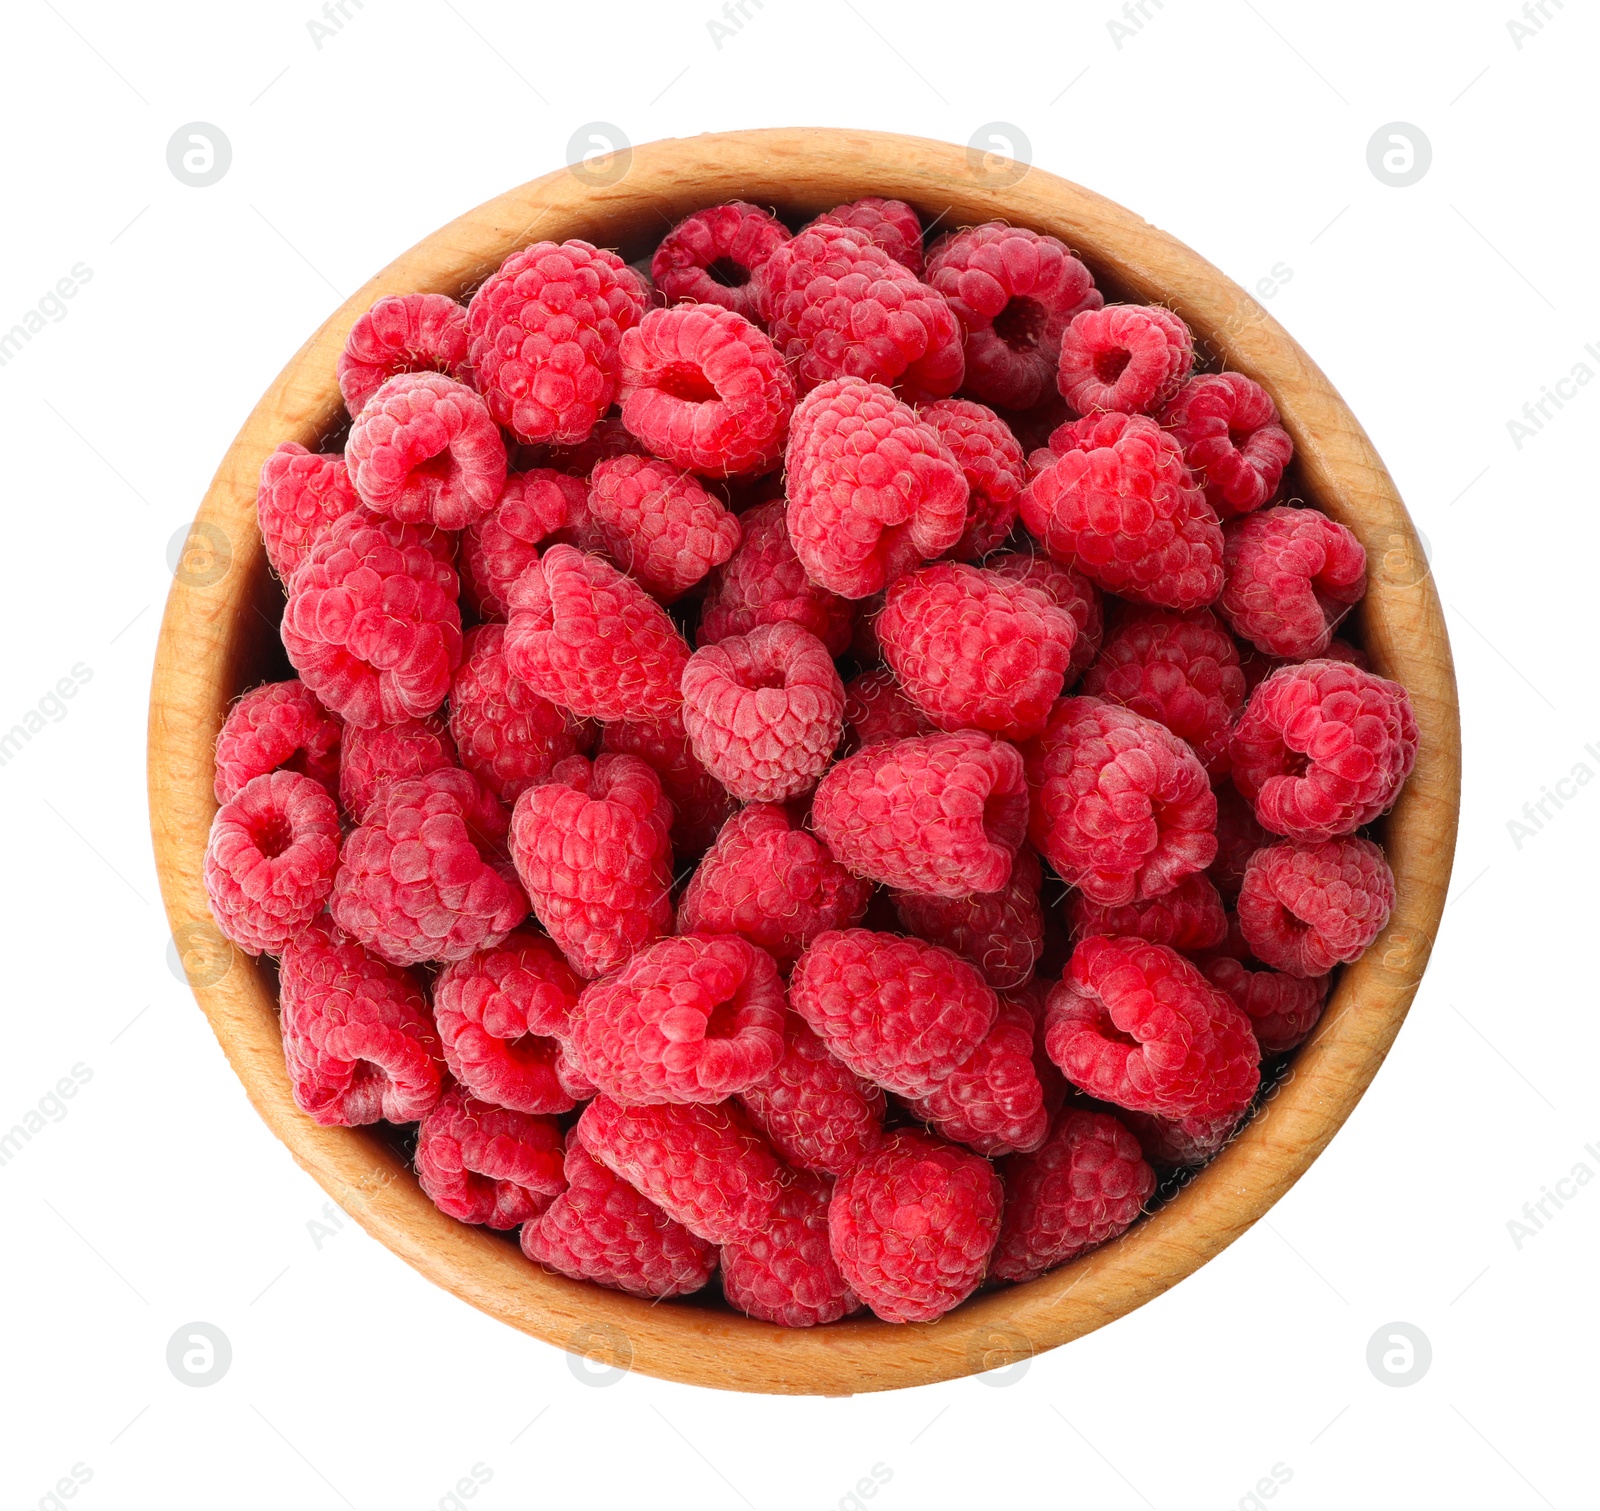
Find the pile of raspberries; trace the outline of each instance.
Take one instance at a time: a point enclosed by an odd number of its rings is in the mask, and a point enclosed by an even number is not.
[[[319,1124],[411,1124],[420,1186],[451,1217],[519,1234],[531,1262],[650,1299],[720,1287],[733,1308],[787,1327],[825,1324],[865,1308],[890,1323],[934,1320],[984,1284],[1027,1281],[1124,1232],[1157,1193],[1157,1176],[1213,1157],[1323,1010],[1332,974],[1386,927],[1395,881],[1367,827],[1391,808],[1417,757],[1409,696],[1333,631],[1366,589],[1365,551],[1345,525],[1280,494],[1293,446],[1266,391],[1239,373],[1197,371],[1190,329],[1166,307],[1108,303],[1062,241],[996,221],[924,240],[911,206],[866,198],[792,230],[761,207],[731,202],[689,215],[640,266],[579,240],[518,250],[463,304],[437,293],[382,298],[354,324],[337,371],[352,423],[341,452],[283,444],[263,464],[257,510],[267,555],[286,592],[281,638],[296,676],[245,693],[220,732],[205,880],[217,925],[241,950],[278,959],[285,1054],[298,1105]]]

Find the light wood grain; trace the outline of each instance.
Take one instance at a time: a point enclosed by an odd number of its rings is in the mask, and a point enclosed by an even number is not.
[[[197,527],[224,544],[227,566],[176,581],[166,608],[152,688],[149,731],[149,792],[155,850],[170,924],[186,951],[196,997],[254,1106],[305,1169],[373,1235],[438,1285],[528,1334],[665,1378],[744,1391],[833,1394],[896,1388],[956,1377],[1062,1344],[1110,1322],[1195,1271],[1253,1223],[1293,1184],[1336,1132],[1382,1063],[1421,977],[1444,902],[1456,830],[1459,776],[1458,716],[1450,650],[1437,596],[1404,504],[1359,424],[1305,353],[1257,303],[1187,247],[1115,204],[1036,168],[1009,184],[959,146],[869,132],[793,129],[705,136],[638,147],[619,182],[596,188],[565,169],[509,192],[447,225],[381,271],[314,333],[255,407],[226,455],[197,515]],[[275,604],[253,512],[261,459],[281,440],[312,446],[342,418],[334,366],[350,324],[381,294],[468,291],[519,245],[579,236],[638,257],[683,213],[735,197],[809,214],[870,192],[902,197],[944,228],[999,218],[1057,235],[1081,254],[1112,293],[1170,304],[1227,365],[1249,374],[1270,390],[1297,445],[1302,493],[1361,537],[1374,571],[1358,624],[1376,669],[1409,687],[1421,730],[1421,760],[1386,828],[1399,902],[1384,936],[1342,979],[1321,1025],[1263,1111],[1179,1196],[1116,1243],[1031,1284],[982,1294],[935,1324],[897,1327],[861,1319],[813,1330],[783,1330],[696,1302],[654,1305],[553,1276],[526,1262],[513,1244],[443,1217],[390,1149],[368,1132],[317,1127],[295,1109],[284,1068],[270,971],[231,950],[211,926],[200,877],[212,801],[212,745],[229,703],[269,665]]]

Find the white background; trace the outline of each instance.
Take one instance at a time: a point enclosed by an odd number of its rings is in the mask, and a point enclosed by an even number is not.
[[[311,0],[227,5],[15,0],[5,9],[0,330],[82,262],[93,276],[0,372],[4,545],[0,728],[22,718],[78,662],[93,676],[0,773],[8,959],[0,1128],[20,1118],[80,1062],[93,1077],[0,1174],[5,1226],[0,1483],[6,1508],[37,1507],[79,1465],[79,1507],[485,1508],[588,1503],[827,1511],[879,1464],[883,1511],[1004,1504],[1223,1511],[1282,1465],[1280,1508],[1591,1506],[1598,1181],[1517,1246],[1506,1225],[1580,1161],[1600,1174],[1592,889],[1600,784],[1587,785],[1519,845],[1507,824],[1580,763],[1600,773],[1593,663],[1597,387],[1587,387],[1519,449],[1506,424],[1600,343],[1594,260],[1594,12],[1572,0],[1514,41],[1511,2],[1298,6],[1282,0],[1153,0],[1116,45],[1111,2],[937,6],[890,0],[745,0],[749,19],[717,48],[711,0],[557,7],[496,0],[369,0],[317,48]],[[1334,1144],[1270,1217],[1174,1292],[997,1387],[979,1379],[881,1396],[822,1401],[729,1396],[629,1376],[604,1389],[578,1381],[563,1354],[502,1327],[428,1284],[353,1226],[314,1239],[326,1198],[256,1118],[170,961],[144,818],[143,717],[169,551],[239,422],[303,337],[376,268],[463,209],[562,163],[578,126],[614,121],[632,141],[767,124],[852,124],[964,141],[996,117],[1019,125],[1038,165],[1095,187],[1179,236],[1249,287],[1280,262],[1293,270],[1268,305],[1324,367],[1367,426],[1429,540],[1461,675],[1467,779],[1456,879],[1430,971],[1390,1059]],[[186,1388],[166,1368],[167,1338],[198,1318],[232,1340],[231,1370],[212,1388]],[[169,136],[198,119],[232,140],[231,170],[205,190],[179,183],[165,164]],[[1398,1319],[1431,1339],[1432,1369],[1402,1390],[1368,1372],[1368,1337]],[[1401,190],[1368,171],[1368,138],[1398,119],[1432,141],[1431,171]],[[469,1503],[448,1497],[477,1464],[481,1489]]]

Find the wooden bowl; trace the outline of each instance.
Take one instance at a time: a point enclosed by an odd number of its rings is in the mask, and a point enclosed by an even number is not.
[[[1440,605],[1411,521],[1379,456],[1326,377],[1257,302],[1188,248],[1112,202],[1050,174],[935,141],[844,130],[776,129],[664,141],[544,177],[490,201],[424,239],[360,289],[299,350],[244,423],[203,501],[166,607],[154,672],[149,727],[149,788],[154,846],[167,913],[197,999],[255,1107],[302,1165],[364,1228],[431,1280],[510,1325],[575,1352],[672,1380],[755,1392],[839,1394],[924,1384],[999,1366],[1080,1337],[1140,1305],[1200,1267],[1260,1218],[1310,1165],[1350,1112],[1384,1058],[1419,983],[1445,899],[1457,822],[1460,738],[1452,664]],[[736,197],[803,217],[866,194],[898,196],[944,227],[1002,219],[1053,234],[1081,253],[1111,297],[1166,303],[1186,320],[1215,361],[1256,378],[1272,395],[1297,446],[1296,492],[1354,530],[1367,549],[1372,581],[1356,622],[1375,669],[1409,688],[1421,731],[1421,759],[1387,824],[1386,843],[1399,901],[1384,935],[1339,980],[1321,1025],[1253,1120],[1215,1161],[1122,1239],[1034,1282],[980,1294],[935,1324],[895,1326],[861,1318],[810,1330],[778,1329],[699,1299],[657,1305],[549,1274],[524,1259],[514,1242],[448,1219],[422,1193],[393,1141],[377,1131],[319,1127],[295,1108],[281,1050],[273,969],[233,950],[211,924],[200,871],[212,814],[212,745],[232,699],[266,675],[286,675],[275,631],[282,596],[270,577],[253,512],[261,460],[282,440],[314,448],[342,422],[335,363],[351,324],[377,297],[421,290],[461,295],[529,241],[581,237],[638,258],[681,216]]]

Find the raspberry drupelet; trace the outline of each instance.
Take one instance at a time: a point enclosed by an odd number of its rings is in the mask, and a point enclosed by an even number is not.
[[[1337,625],[1366,592],[1366,560],[1364,548],[1349,529],[1314,509],[1279,506],[1250,513],[1230,523],[1224,534],[1224,581],[1216,607],[1237,635],[1268,655],[1297,660],[1318,655],[1327,647]]]
[[[1115,304],[1083,311],[1072,318],[1060,338],[1057,380],[1060,392],[1076,412],[1086,416],[1098,411],[1150,415],[1162,409],[1188,377],[1194,361],[1192,338],[1186,324],[1163,306]]]
[[[442,1211],[462,1222],[503,1230],[516,1228],[538,1216],[565,1187],[562,1133],[554,1119],[513,1111],[478,1100],[458,1088],[450,1088],[421,1121],[415,1158],[420,1187]]]
[[[230,709],[216,742],[214,791],[218,804],[230,801],[254,778],[284,768],[312,778],[332,795],[338,795],[342,725],[297,678],[261,685],[244,694]]]
[[[262,463],[256,503],[259,524],[270,566],[286,586],[317,540],[336,520],[358,508],[359,504],[343,454],[314,454],[297,442],[283,442]]]
[[[541,546],[559,533],[566,534],[574,519],[586,510],[587,488],[583,481],[551,468],[540,467],[509,474],[497,502],[487,514],[467,527],[461,539],[460,562],[464,598],[485,619],[503,620],[508,616],[510,591],[524,571],[538,559]]]
[[[1274,402],[1260,386],[1237,372],[1193,376],[1177,393],[1159,417],[1183,450],[1184,457],[1220,518],[1225,519],[1260,508],[1272,499],[1294,451],[1292,440],[1280,424]]]
[[[338,362],[337,379],[348,413],[354,419],[388,379],[407,372],[432,371],[469,384],[467,310],[446,295],[420,293],[380,298],[353,324]]]
[[[752,320],[757,318],[750,281],[753,272],[791,233],[770,213],[746,202],[735,201],[698,211],[676,224],[661,241],[651,259],[652,281],[670,306],[684,301],[722,307]]]

